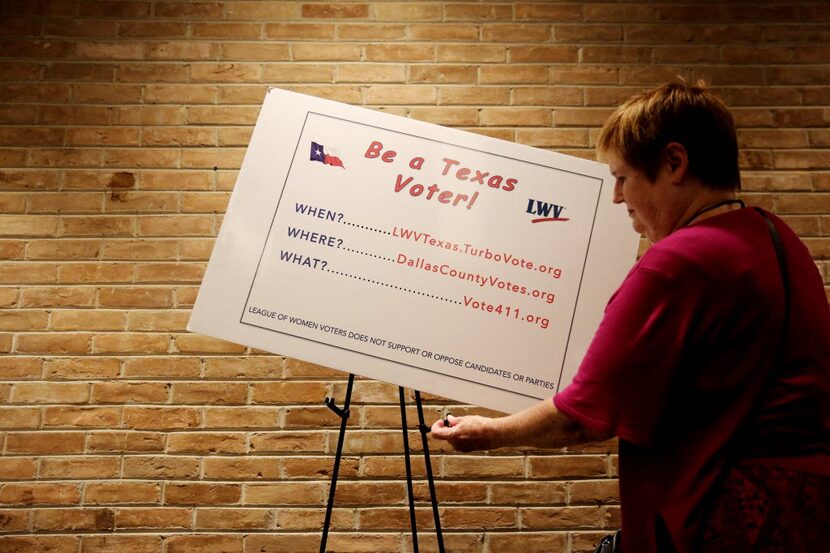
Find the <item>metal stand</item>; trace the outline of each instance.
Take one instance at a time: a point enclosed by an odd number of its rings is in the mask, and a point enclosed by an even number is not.
[[[354,380],[354,375],[350,373],[348,381],[344,405],[342,409],[336,406],[333,398],[326,398],[325,403],[341,420],[338,442],[335,459],[320,548],[320,553],[325,553],[332,512],[348,417],[350,413],[349,408]],[[419,422],[419,431],[421,435],[425,460],[425,465],[428,481],[438,546],[439,553],[444,553],[444,547],[438,507],[435,491],[435,487],[429,453],[427,435],[430,431],[430,427],[425,424],[420,393],[415,390],[415,396]],[[406,470],[407,489],[413,545],[413,552],[418,553],[418,543],[409,444],[405,407],[404,388],[399,386],[400,407]]]

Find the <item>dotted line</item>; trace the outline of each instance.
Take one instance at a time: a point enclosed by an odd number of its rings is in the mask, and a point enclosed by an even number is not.
[[[417,295],[439,300],[460,305],[462,304],[462,302],[418,291],[405,288],[382,282],[333,270],[325,269],[327,272],[346,277],[359,280],[386,287],[411,293]]]
[[[393,234],[391,232],[375,228],[357,224],[348,222],[346,221],[342,221],[342,224],[348,225],[354,227],[379,233],[382,234],[389,235]]]
[[[394,259],[362,251],[349,248],[340,248],[342,250],[367,256],[391,262],[395,261]]]

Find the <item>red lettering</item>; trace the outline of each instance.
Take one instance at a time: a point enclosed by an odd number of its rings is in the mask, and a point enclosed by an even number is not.
[[[428,187],[428,192],[426,198],[428,200],[432,198],[433,194],[434,194],[440,191],[440,189],[436,184],[432,184],[432,185]]]
[[[379,156],[381,151],[383,147],[382,143],[377,141],[373,141],[370,145],[368,150],[366,151],[365,156],[367,158],[375,158]]]
[[[442,175],[447,175],[449,171],[453,165],[460,165],[460,162],[449,158],[443,158],[442,160],[445,162],[445,166],[442,172]]]
[[[476,174],[473,178],[472,176],[471,182],[477,182],[483,185],[484,183],[484,178],[489,175],[489,172],[484,172],[483,174],[480,170],[475,170]]]
[[[395,192],[399,192],[412,182],[413,178],[409,176],[404,182],[402,175],[399,174],[397,177],[395,187]]]
[[[373,141],[369,147],[364,155],[367,158],[374,158],[381,157],[382,161],[387,163],[391,163],[396,155],[396,151],[388,150],[381,154],[383,148],[383,144],[378,141]]]

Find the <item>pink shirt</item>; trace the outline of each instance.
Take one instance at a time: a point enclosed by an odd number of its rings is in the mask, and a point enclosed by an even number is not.
[[[662,519],[679,553],[694,551],[702,514],[702,506],[723,470],[728,457],[725,451],[759,399],[767,376],[774,367],[783,321],[783,290],[775,252],[764,220],[754,209],[746,208],[713,217],[677,231],[652,246],[634,267],[606,307],[604,318],[573,382],[553,399],[557,409],[586,427],[620,437],[620,485],[624,552],[657,552],[655,537],[657,519]],[[783,222],[773,217],[786,249],[792,294],[791,325],[783,365],[779,368],[741,455],[751,461],[830,475],[830,312],[820,276],[805,246]]]

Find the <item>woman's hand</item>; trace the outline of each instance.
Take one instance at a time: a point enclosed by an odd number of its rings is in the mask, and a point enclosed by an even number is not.
[[[495,419],[474,415],[459,417],[450,415],[446,418],[450,425],[446,425],[444,420],[438,420],[431,426],[431,435],[437,439],[448,441],[453,448],[459,451],[464,452],[493,449],[498,448],[496,432],[497,426]]]
[[[551,400],[546,399],[518,413],[502,417],[491,418],[473,415],[461,417],[447,416],[447,423],[441,419],[432,425],[431,434],[437,439],[448,441],[453,448],[462,452],[493,449],[505,447],[521,447],[556,448],[571,445],[604,440],[612,437],[611,433],[590,431],[557,410]]]

